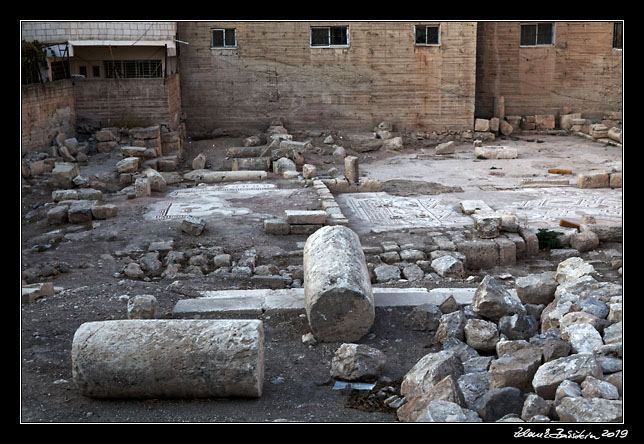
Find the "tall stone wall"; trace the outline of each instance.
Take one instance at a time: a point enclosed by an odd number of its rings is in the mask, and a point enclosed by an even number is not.
[[[440,46],[420,46],[415,44],[413,22],[178,22],[179,39],[190,43],[181,47],[180,67],[183,108],[187,115],[188,132],[210,131],[218,127],[251,127],[263,124],[271,117],[280,116],[294,129],[308,128],[369,129],[382,120],[392,121],[399,129],[471,129],[473,124],[475,77],[476,22],[440,22]],[[310,26],[349,26],[349,45],[345,47],[310,47]],[[232,49],[211,49],[209,32],[213,28],[236,28],[237,46]]]
[[[131,127],[167,124],[172,131],[178,126],[181,110],[178,73],[165,79],[76,79],[74,89],[78,125],[86,123],[93,125],[105,127],[112,126],[122,126]]]
[[[476,89],[476,116],[486,118],[493,117],[495,97],[504,96],[505,115],[557,114],[564,107],[570,107],[575,112],[582,112],[589,116],[600,116],[607,112],[622,111],[622,50],[612,48],[613,22],[555,22],[554,44],[547,46],[520,46],[520,22],[480,22],[478,28],[477,38]]]
[[[49,147],[55,136],[60,132],[72,137],[76,134],[76,122],[74,92],[72,83],[69,79],[55,82],[41,83],[22,86],[21,93],[21,152],[36,151],[42,151]]]

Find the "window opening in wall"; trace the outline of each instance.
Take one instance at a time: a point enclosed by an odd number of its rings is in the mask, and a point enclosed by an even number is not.
[[[93,77],[99,78],[100,76],[100,67],[98,66],[94,66],[92,67]]]
[[[622,35],[623,23],[621,22],[615,22],[613,25],[613,48],[620,49],[622,49],[622,39],[623,39]]]
[[[110,78],[156,78],[162,76],[162,65],[161,60],[117,60],[113,61],[104,61],[105,77]]]
[[[87,77],[87,66],[79,66],[79,74],[85,77]]]
[[[349,46],[349,30],[348,26],[333,26],[329,27],[310,27],[310,47],[322,47],[345,46]]]
[[[236,28],[228,28],[226,29],[211,29],[211,48],[234,48],[237,46],[236,39]]]
[[[531,23],[529,24],[521,24],[521,35],[520,46],[529,46],[554,45],[554,23]]]
[[[440,45],[440,25],[415,25],[415,45]]]

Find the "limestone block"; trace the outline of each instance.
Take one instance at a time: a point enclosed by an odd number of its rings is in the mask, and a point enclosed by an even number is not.
[[[286,222],[291,225],[310,224],[317,224],[321,225],[325,223],[327,214],[325,210],[285,210]]]
[[[535,115],[535,121],[536,129],[546,130],[555,129],[555,115]]]
[[[595,173],[593,174],[579,174],[577,177],[577,184],[578,188],[610,188],[610,182],[609,173]]]
[[[203,220],[193,216],[187,216],[182,222],[181,226],[181,230],[186,233],[195,236],[197,236],[201,234],[205,228],[206,222]]]
[[[476,118],[475,121],[474,131],[483,132],[491,131],[490,130],[490,121],[487,119]]]
[[[454,141],[450,141],[445,143],[439,144],[436,148],[435,154],[437,155],[441,155],[454,154],[455,152],[455,143]]]
[[[139,161],[139,157],[127,157],[117,163],[115,167],[116,171],[121,174],[124,173],[132,173],[138,171]]]
[[[55,186],[61,188],[69,188],[73,187],[73,178],[80,174],[80,169],[76,163],[60,162],[56,162],[53,170],[52,171],[52,175]]]
[[[474,152],[476,158],[481,159],[513,159],[518,157],[518,151],[516,148],[501,146],[483,146],[479,147],[475,147]]]
[[[592,376],[598,379],[603,379],[601,367],[593,354],[585,353],[580,353],[556,359],[545,363],[539,367],[535,373],[532,383],[535,393],[545,399],[554,399],[557,388],[563,381],[568,380],[573,382],[580,383],[588,376]]]

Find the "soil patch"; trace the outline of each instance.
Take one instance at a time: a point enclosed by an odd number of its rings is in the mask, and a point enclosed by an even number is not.
[[[446,186],[438,183],[412,180],[388,180],[383,183],[383,191],[384,191],[391,195],[401,196],[405,197],[409,196],[428,195],[436,195],[446,193],[459,192],[463,192],[462,188],[458,186]]]

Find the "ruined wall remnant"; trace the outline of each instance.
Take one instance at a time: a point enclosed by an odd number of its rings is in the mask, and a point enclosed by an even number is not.
[[[275,116],[283,116],[293,129],[329,127],[348,129],[364,129],[384,120],[390,120],[401,129],[423,128],[460,130],[471,129],[473,122],[475,78],[476,22],[440,22],[440,45],[415,45],[414,22],[178,22],[179,39],[191,43],[181,47],[181,82],[183,107],[188,117],[188,132],[210,131],[222,127],[253,127]],[[310,44],[310,27],[315,26],[336,26],[349,26],[348,45],[333,47],[315,47]],[[235,46],[228,48],[211,48],[210,31],[214,28],[234,28],[236,32]]]
[[[583,112],[584,116],[601,115],[610,111],[622,111],[622,49],[613,48],[613,22],[554,22],[554,44],[533,46],[521,45],[521,22],[482,22],[478,24],[476,54],[476,116],[489,118],[494,116],[494,101],[503,98],[505,115],[555,114],[565,107],[571,108],[577,112]]]
[[[71,81],[64,80],[42,84],[38,83],[22,87],[21,102],[21,130],[22,152],[39,151],[44,147],[48,147],[59,133],[63,133],[70,137],[76,136],[76,122],[74,93]]]

